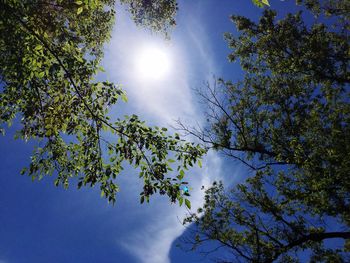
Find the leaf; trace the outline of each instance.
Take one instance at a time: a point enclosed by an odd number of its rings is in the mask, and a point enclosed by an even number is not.
[[[83,7],[79,7],[77,10],[77,15],[81,14],[83,10]]]
[[[187,199],[185,199],[185,204],[188,209],[191,209],[191,202]]]
[[[202,163],[200,159],[199,159],[197,163],[198,163],[199,168],[202,168]]]
[[[263,5],[261,1],[259,0],[252,0],[252,1],[255,5],[259,7],[263,7]]]
[[[122,101],[126,103],[127,101],[128,103],[128,99],[126,94],[125,93],[124,91],[121,95],[121,97]]]
[[[179,205],[182,206],[183,202],[184,198],[183,200],[183,197],[180,197],[179,200]]]
[[[185,174],[183,170],[181,169],[178,176],[178,179],[181,180],[184,178]]]
[[[270,6],[269,1],[267,0],[261,0],[263,4]]]
[[[59,185],[59,179],[57,179],[59,178],[55,179],[54,184],[56,187]]]
[[[106,72],[105,71],[104,67],[100,66],[98,66],[97,69],[98,70],[102,72]]]
[[[36,45],[34,49],[38,51],[42,49],[42,45]]]
[[[79,56],[74,56],[77,60],[78,62],[82,63],[85,61]]]

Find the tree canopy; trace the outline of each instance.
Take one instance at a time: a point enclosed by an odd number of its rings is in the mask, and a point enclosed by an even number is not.
[[[182,141],[177,134],[170,136],[166,134],[166,128],[151,128],[133,115],[122,120],[110,121],[107,110],[119,100],[127,101],[125,92],[117,85],[108,81],[96,82],[93,77],[102,69],[99,64],[103,55],[103,44],[109,40],[115,17],[115,0],[44,1],[40,0],[27,1],[9,0],[1,0],[0,5],[0,32],[2,37],[0,41],[0,131],[5,134],[6,124],[10,125],[15,118],[20,119],[21,127],[15,137],[40,141],[41,146],[34,151],[30,166],[22,171],[35,179],[54,174],[57,178],[54,184],[68,186],[71,177],[79,177],[77,186],[100,184],[101,194],[114,202],[118,186],[114,180],[123,168],[124,160],[141,169],[140,175],[144,180],[144,190],[141,194],[141,201],[148,200],[150,195],[157,191],[169,195],[172,201],[179,200],[181,204],[184,200],[178,188],[183,184],[184,170],[200,159],[205,151],[196,145]],[[135,23],[168,36],[171,29],[176,24],[175,17],[178,9],[176,0],[120,0],[121,4],[128,9]],[[178,163],[174,178],[164,176],[172,171],[171,164],[174,160],[170,158],[174,156]],[[112,141],[104,139],[107,130],[115,137]],[[269,2],[265,1],[252,1],[261,6]],[[109,158],[102,152],[107,146]]]
[[[188,193],[180,190],[186,170],[195,163],[199,164],[206,147],[213,148],[247,165],[251,171],[246,182],[227,192],[220,182],[206,190],[205,205],[196,214],[192,214],[184,221],[197,223],[198,229],[192,241],[195,248],[207,241],[216,241],[219,248],[226,248],[233,255],[226,261],[261,262],[297,262],[301,252],[306,250],[311,261],[344,262],[348,259],[350,232],[350,182],[349,163],[350,157],[349,54],[349,2],[333,0],[299,0],[313,15],[332,18],[329,23],[306,24],[301,13],[287,15],[284,19],[276,20],[277,13],[266,8],[259,22],[237,15],[232,17],[240,35],[227,34],[226,38],[233,51],[229,56],[231,61],[239,61],[245,73],[244,78],[237,83],[220,79],[199,93],[209,105],[208,128],[200,131],[182,127],[188,132],[202,140],[205,147],[181,140],[178,134],[168,136],[166,128],[149,127],[135,115],[116,120],[109,118],[108,110],[120,100],[127,101],[126,94],[118,85],[106,81],[98,82],[93,78],[101,69],[99,64],[103,54],[103,45],[109,38],[115,15],[114,0],[54,1],[34,1],[0,0],[0,129],[3,133],[14,120],[21,123],[16,136],[25,140],[34,140],[41,143],[32,154],[30,166],[22,171],[37,180],[47,175],[55,175],[55,184],[67,187],[73,179],[79,187],[99,185],[102,195],[114,203],[118,189],[116,178],[127,163],[139,169],[139,174],[144,183],[140,202],[147,201],[153,193],[167,194],[173,202],[185,203],[189,207]],[[177,8],[176,1],[121,0],[137,24],[166,33],[174,25]],[[346,240],[337,246],[323,241],[334,238]],[[259,6],[269,6],[269,1],[252,1]]]
[[[205,205],[187,218],[184,223],[194,222],[197,226],[188,240],[193,250],[213,240],[217,246],[213,251],[226,251],[218,262],[306,262],[348,262],[350,245],[350,126],[349,21],[350,7],[348,1],[300,1],[315,15],[322,15],[326,22],[306,24],[301,13],[290,14],[277,21],[275,11],[266,9],[258,22],[236,15],[231,18],[240,34],[225,34],[229,47],[233,50],[229,57],[230,61],[238,61],[245,73],[241,81],[235,82],[219,79],[198,92],[209,106],[207,129],[200,130],[182,125],[182,129],[203,141],[206,145],[246,164],[250,171],[245,182],[228,191],[220,182],[206,190]],[[340,239],[339,243],[325,242],[330,239]],[[330,15],[333,20],[326,20]]]
[[[73,177],[79,188],[86,185],[100,185],[101,195],[114,202],[118,187],[115,179],[127,162],[139,169],[139,174],[144,183],[140,201],[148,201],[150,196],[157,192],[168,195],[173,202],[179,200],[181,204],[188,193],[181,193],[180,186],[184,183],[184,171],[200,159],[205,151],[196,145],[182,141],[177,134],[173,136],[166,134],[166,128],[149,127],[135,115],[128,116],[121,120],[111,120],[108,114],[109,108],[120,100],[126,101],[126,93],[117,85],[108,81],[96,82],[94,77],[101,68],[99,64],[103,54],[103,43],[109,40],[115,13],[114,0],[64,1],[27,1],[5,0],[0,2],[0,75],[1,79],[0,106],[0,128],[3,133],[15,118],[21,124],[16,136],[25,140],[34,139],[39,145],[32,154],[30,166],[22,171],[35,179],[40,179],[47,175],[55,175],[55,184],[67,187]],[[164,32],[174,23],[175,7],[171,1],[158,0],[148,7],[148,1],[121,1],[129,6],[136,22]]]

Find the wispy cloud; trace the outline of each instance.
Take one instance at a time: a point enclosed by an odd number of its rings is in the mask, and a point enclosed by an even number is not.
[[[171,125],[175,119],[181,118],[185,120],[203,122],[201,111],[196,107],[197,101],[192,95],[191,88],[199,84],[198,79],[204,81],[212,74],[215,69],[214,61],[210,57],[211,49],[206,38],[205,30],[201,27],[199,22],[189,18],[186,28],[169,42],[165,42],[161,37],[153,36],[135,27],[122,11],[118,15],[117,24],[110,44],[107,48],[106,57],[104,64],[111,80],[121,82],[128,93],[130,103],[135,111],[158,125]],[[141,223],[131,229],[128,236],[122,240],[118,239],[118,243],[141,261],[145,263],[164,263],[169,262],[169,251],[174,240],[183,233],[184,229],[180,222],[186,214],[186,209],[177,205],[172,205],[166,200],[157,198],[152,200],[153,204],[148,207],[147,212],[143,208]],[[141,45],[152,43],[166,49],[171,57],[172,69],[167,77],[160,81],[148,82],[138,78],[133,70],[135,55]],[[222,180],[220,174],[222,163],[218,155],[211,151],[205,158],[202,169],[196,168],[192,169],[187,179],[193,189],[190,194],[193,212],[202,205],[204,192],[200,190],[202,185],[209,186],[213,180]],[[133,180],[128,179],[131,186]]]

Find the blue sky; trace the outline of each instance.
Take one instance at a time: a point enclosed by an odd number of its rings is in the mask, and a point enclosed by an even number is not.
[[[168,199],[160,197],[153,197],[150,204],[139,205],[139,196],[141,185],[138,179],[137,172],[129,169],[119,176],[118,180],[121,190],[113,207],[100,197],[99,190],[86,188],[78,191],[73,184],[68,190],[54,187],[52,178],[46,178],[39,182],[33,182],[27,177],[19,175],[19,171],[29,163],[30,154],[36,144],[12,139],[18,124],[14,124],[5,137],[0,137],[0,263],[41,262],[126,262],[134,263],[207,262],[210,258],[203,258],[195,253],[187,253],[176,248],[176,244],[186,230],[180,222],[186,213],[185,209],[169,203]],[[262,10],[254,6],[250,0],[235,1],[229,0],[208,0],[186,1],[179,1],[179,12],[177,18],[177,26],[172,33],[170,41],[166,41],[160,36],[151,33],[134,25],[122,7],[118,6],[116,24],[110,44],[106,45],[103,63],[106,71],[98,77],[122,84],[129,97],[129,103],[117,105],[112,111],[113,117],[128,114],[135,114],[152,124],[165,126],[174,125],[174,120],[181,118],[185,123],[202,124],[204,120],[203,110],[192,90],[202,86],[207,81],[212,81],[214,75],[235,80],[239,78],[241,73],[238,65],[228,63],[226,58],[229,52],[223,37],[224,32],[234,32],[234,26],[229,20],[230,14],[239,14],[257,19]],[[203,193],[200,189],[201,185],[209,185],[214,180],[222,179],[231,184],[238,182],[244,173],[243,167],[226,162],[218,153],[211,152],[204,161],[203,169],[195,168],[187,175],[193,189],[191,200],[194,208],[201,206]],[[169,69],[166,76],[157,80],[138,77],[135,67],[135,57],[143,46],[151,45],[163,50],[171,59]],[[271,0],[271,4],[277,9],[289,9],[294,1],[285,2]]]

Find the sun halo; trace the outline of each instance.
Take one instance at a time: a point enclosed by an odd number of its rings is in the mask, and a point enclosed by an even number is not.
[[[170,72],[171,65],[170,52],[166,48],[155,45],[145,45],[138,51],[135,57],[135,62],[134,60],[136,72],[138,78],[143,81],[155,81],[165,79]]]

